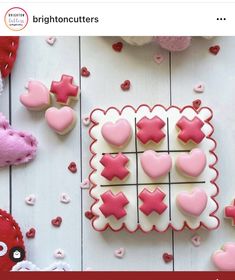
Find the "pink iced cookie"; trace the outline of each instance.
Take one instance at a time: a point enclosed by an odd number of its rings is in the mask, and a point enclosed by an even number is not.
[[[36,156],[37,140],[31,135],[27,133],[15,130],[10,127],[9,123],[5,117],[0,113],[0,144],[1,142],[0,149],[0,167],[12,165],[17,165],[29,162]]]
[[[166,195],[158,188],[153,191],[152,191],[145,189],[140,193],[139,197],[143,202],[143,203],[140,207],[140,209],[144,214],[148,216],[149,215],[153,212],[155,212],[159,214],[159,215],[163,213],[167,208],[167,206],[163,201]]]
[[[28,92],[25,93],[20,96],[20,100],[23,105],[28,109],[31,110],[40,111],[49,107],[50,103],[50,93],[46,86],[40,82],[35,80],[31,80],[28,84]]]
[[[141,164],[144,171],[149,177],[153,179],[157,179],[167,174],[170,170],[172,166],[172,160],[170,155],[169,154],[155,153],[157,152],[150,150],[146,150],[140,157]]]
[[[111,190],[109,190],[101,195],[101,200],[102,198],[103,203],[99,208],[102,213],[106,218],[110,216],[114,216],[115,218],[119,220],[120,219],[126,215],[126,211],[124,208],[129,202],[125,195],[121,192],[120,192],[117,194],[113,194]]]
[[[111,181],[115,176],[121,180],[123,180],[129,173],[128,169],[125,167],[129,160],[126,156],[121,153],[118,154],[114,156],[113,156],[109,154],[105,154],[100,161],[100,162],[104,167],[104,168],[101,174],[102,176]]]
[[[200,149],[199,148],[195,148],[189,153],[184,153],[179,155],[176,161],[176,165],[179,171],[180,171],[184,174],[191,177],[196,177],[200,175],[202,173],[206,166],[206,156],[204,152]]]
[[[198,144],[204,139],[205,135],[201,130],[202,126],[203,128],[204,122],[196,116],[191,120],[184,116],[180,118],[180,119],[176,124],[176,125],[180,130],[179,135],[178,133],[178,138],[185,143],[187,143],[190,141],[194,142],[194,143]]]
[[[200,188],[195,188],[191,193],[187,192],[182,192],[177,195],[176,201],[179,208],[185,213],[189,215],[197,217],[201,215],[201,214],[205,209],[207,205],[207,199],[208,201],[207,195],[204,190],[203,190]]]
[[[212,256],[212,260],[215,265],[219,270],[226,271],[235,271],[235,243],[233,242],[227,242],[229,243],[225,243],[221,250],[217,250]]]
[[[182,51],[186,49],[190,46],[191,42],[191,37],[189,36],[157,36],[159,37],[155,37],[155,39],[159,44],[161,47],[169,51]]]
[[[102,126],[101,131],[102,135],[107,142],[112,145],[119,147],[124,146],[129,140],[132,134],[132,130],[129,122],[125,119],[120,119],[115,122],[116,123],[108,122],[107,122]]]
[[[52,107],[46,110],[45,117],[48,124],[55,132],[61,135],[63,135],[69,132],[74,126],[76,122],[76,115],[74,110],[69,107],[66,106],[59,109]]]
[[[165,122],[161,119],[158,117],[156,116],[152,118],[143,117],[137,124],[137,128],[138,126],[139,130],[137,134],[138,139],[144,144],[145,144],[150,141],[152,141],[156,143],[158,143],[165,137],[165,133],[161,129],[165,126]]]
[[[64,105],[68,105],[72,99],[76,100],[78,97],[79,91],[79,87],[74,85],[73,84],[73,77],[68,75],[62,75],[61,80],[59,81],[54,81],[51,83],[51,87],[50,91],[56,96],[56,101],[61,104]]]

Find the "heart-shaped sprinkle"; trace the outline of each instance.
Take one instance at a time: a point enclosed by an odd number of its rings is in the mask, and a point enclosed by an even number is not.
[[[213,45],[215,46],[211,46],[209,49],[209,52],[215,55],[217,55],[218,54],[220,50],[220,46],[218,45]]]
[[[90,75],[90,71],[86,68],[88,67],[82,67],[80,71],[81,75],[81,76],[85,77],[89,77]]]
[[[64,250],[63,250],[59,248],[60,249],[56,249],[54,253],[54,257],[57,259],[64,259],[65,258],[65,254]]]
[[[91,211],[86,211],[85,213],[85,217],[90,220],[93,219],[94,215]]]
[[[171,262],[173,259],[174,258],[172,254],[166,253],[164,253],[162,257],[163,257],[164,262],[167,263]]]
[[[82,183],[80,185],[81,189],[89,189],[90,187],[90,182],[88,178],[87,178],[85,179],[84,179]]]
[[[34,194],[32,194],[28,196],[25,198],[25,203],[28,205],[33,206],[35,204],[36,200],[36,198]]]
[[[197,99],[193,101],[192,104],[193,108],[196,110],[198,110],[200,108],[201,104],[201,100],[199,99]]]
[[[33,239],[34,238],[36,234],[36,230],[33,228],[29,229],[26,233],[26,237],[29,239]]]
[[[77,171],[77,166],[75,162],[71,162],[68,167],[68,170],[73,173],[76,173]]]
[[[60,202],[66,204],[70,203],[71,199],[68,194],[64,193],[63,192],[60,196]]]
[[[194,235],[191,239],[192,244],[196,247],[199,247],[201,243],[201,237],[198,235]]]
[[[205,89],[205,87],[204,83],[199,83],[195,85],[194,88],[193,88],[196,93],[203,93]]]
[[[55,227],[60,227],[62,222],[62,218],[58,216],[59,217],[57,217],[51,221],[51,224]]]
[[[118,43],[114,43],[112,46],[113,50],[117,52],[121,52],[123,47],[123,43],[121,42],[116,42]]]
[[[47,43],[52,46],[52,44],[53,46],[56,41],[56,37],[52,36],[48,37],[47,36],[46,41]]]
[[[83,115],[82,122],[84,126],[89,126],[91,122],[89,115],[85,115],[84,117]]]
[[[155,54],[154,56],[154,60],[157,64],[161,64],[164,60],[164,56],[161,54]]]
[[[114,253],[115,257],[119,258],[123,258],[125,254],[125,249],[123,248],[119,248],[115,250]]]
[[[130,86],[131,84],[129,80],[125,80],[120,86],[123,91],[126,91],[130,89]]]

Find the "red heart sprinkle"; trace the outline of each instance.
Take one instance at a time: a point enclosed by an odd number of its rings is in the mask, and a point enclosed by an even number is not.
[[[209,49],[210,53],[215,54],[213,55],[217,55],[220,50],[220,46],[218,45],[213,45],[215,46],[211,46]]]
[[[51,221],[51,224],[56,227],[60,227],[60,226],[62,222],[62,218],[58,216],[59,217],[57,217]]]
[[[91,211],[86,211],[85,213],[85,217],[90,220],[93,219],[94,215]]]
[[[81,76],[85,77],[89,77],[90,76],[90,72],[86,67],[82,67],[81,70]]]
[[[31,230],[30,228],[28,232],[26,232],[26,237],[30,239],[33,239],[35,237],[36,231],[34,228],[31,228]]]
[[[69,171],[73,172],[71,173],[76,173],[77,171],[77,166],[75,162],[71,162],[68,167]]]
[[[126,91],[130,89],[130,86],[131,84],[129,80],[125,80],[121,85],[121,89],[124,91]]]
[[[199,99],[197,99],[192,102],[193,108],[197,110],[198,109],[200,108],[201,104],[201,100]]]
[[[114,43],[112,46],[113,50],[117,52],[121,52],[123,47],[123,43],[121,42],[116,42],[118,43]]]
[[[167,263],[171,262],[173,259],[173,255],[166,253],[164,253],[162,257],[163,257],[164,262]]]

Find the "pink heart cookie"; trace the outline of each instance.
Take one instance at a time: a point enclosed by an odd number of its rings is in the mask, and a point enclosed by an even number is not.
[[[61,135],[63,135],[67,133],[74,127],[76,120],[76,118],[75,111],[71,108],[67,106],[61,107],[63,108],[58,109],[54,107],[47,109],[46,114],[45,112],[45,117],[48,124],[55,132]]]
[[[233,242],[227,242],[229,243],[225,243],[221,250],[217,250],[212,256],[212,260],[215,265],[219,270],[226,271],[234,271],[235,269],[235,243]]]
[[[132,130],[129,122],[125,119],[119,119],[114,123],[110,122],[106,122],[102,127],[101,131],[102,135],[107,142],[112,145],[120,147],[126,144],[130,138],[132,133]]]
[[[140,159],[142,167],[145,172],[150,178],[155,179],[156,179],[165,175],[169,172],[172,166],[172,160],[170,155],[168,154],[157,153],[151,150],[147,150],[141,155]]]
[[[192,149],[190,153],[184,153],[178,156],[177,160],[176,161],[176,165],[179,171],[180,171],[186,175],[191,177],[195,177],[199,176],[202,173],[206,166],[206,156],[204,152],[200,149],[198,148],[194,148],[196,149]]]
[[[30,161],[35,158],[36,154],[37,145],[37,141],[35,137],[27,133],[15,130],[10,127],[9,123],[5,117],[0,113],[0,144],[1,142],[0,149],[0,167],[12,165],[17,165],[29,162]]]
[[[25,93],[20,96],[20,100],[21,102],[27,109],[36,111],[40,111],[46,108],[50,105],[50,93],[46,86],[40,82],[35,80],[30,80],[32,81],[29,81],[27,89],[28,89],[28,92]]]
[[[186,192],[182,192],[177,195],[176,201],[178,206],[184,213],[197,217],[201,215],[201,214],[205,209],[207,205],[207,199],[208,201],[207,195],[204,190],[203,190],[200,188],[196,188],[190,193]]]

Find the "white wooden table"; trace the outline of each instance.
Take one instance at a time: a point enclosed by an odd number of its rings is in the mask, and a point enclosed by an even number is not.
[[[194,38],[191,48],[181,53],[170,54],[152,45],[140,48],[125,45],[121,53],[114,52],[111,47],[112,43],[121,39],[98,37],[59,37],[53,47],[49,46],[43,37],[26,37],[21,39],[17,62],[11,77],[6,84],[4,93],[0,97],[0,109],[11,121],[12,125],[16,128],[32,132],[38,138],[39,144],[37,158],[31,163],[24,166],[0,169],[0,208],[11,211],[24,233],[31,227],[35,227],[37,231],[35,239],[25,239],[27,250],[27,258],[42,268],[55,261],[53,254],[56,248],[62,248],[66,253],[65,261],[69,263],[73,270],[85,270],[89,267],[95,270],[150,270],[154,271],[191,270],[215,270],[209,258],[213,251],[219,248],[224,242],[235,241],[235,231],[230,222],[223,219],[223,207],[229,204],[235,196],[235,178],[234,174],[235,138],[235,57],[234,53],[235,37],[220,37],[209,41],[201,38]],[[89,175],[89,143],[88,128],[82,125],[81,116],[88,114],[95,107],[108,107],[112,105],[119,107],[129,104],[136,106],[142,103],[154,104],[159,103],[167,106],[173,104],[180,106],[190,104],[195,98],[200,98],[204,105],[210,106],[214,111],[215,138],[218,143],[217,153],[219,160],[217,167],[220,173],[218,181],[220,193],[217,199],[221,205],[218,214],[221,219],[221,225],[218,230],[210,232],[201,229],[196,232],[202,237],[202,244],[198,249],[189,242],[194,233],[187,230],[177,233],[171,231],[161,234],[154,232],[147,234],[140,232],[130,234],[124,231],[117,233],[109,231],[102,233],[95,232],[90,223],[84,216],[84,212],[89,209],[91,202],[87,190],[80,190],[80,182]],[[38,79],[49,87],[52,80],[59,80],[63,73],[73,75],[82,92],[80,100],[74,107],[77,112],[78,121],[74,130],[66,136],[59,136],[49,129],[45,121],[43,112],[29,112],[19,103],[19,96],[24,90],[24,86],[30,78]],[[207,88],[203,94],[195,94],[192,89],[198,81],[203,81]],[[28,194],[36,194],[36,205],[32,207],[25,205],[24,199]],[[216,43],[220,44],[221,50],[217,57],[208,53],[208,47]],[[52,218],[58,216],[63,217],[63,224],[59,229],[53,228],[50,223]],[[131,91],[125,92],[120,91],[120,85],[126,78],[132,81]],[[79,68],[84,65],[92,72],[89,78],[79,78]],[[67,205],[60,203],[59,197],[62,192],[68,193],[73,201]],[[163,263],[162,256],[163,252],[174,253],[174,261],[168,264]],[[120,247],[126,248],[126,256],[122,259],[115,258],[113,252]],[[158,52],[164,54],[165,60],[160,66],[153,61],[153,55]],[[78,170],[77,174],[72,174],[66,169],[71,160],[77,162]]]

